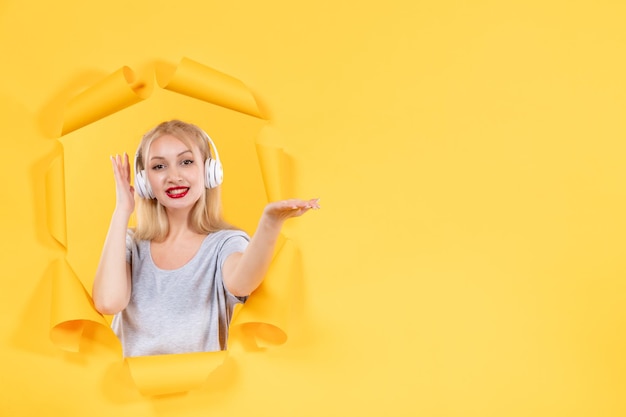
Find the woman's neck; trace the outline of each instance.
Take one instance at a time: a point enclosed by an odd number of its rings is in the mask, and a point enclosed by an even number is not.
[[[167,213],[169,226],[169,230],[165,240],[176,240],[180,238],[185,238],[191,235],[197,235],[198,233],[193,230],[190,226],[190,211],[168,211]]]

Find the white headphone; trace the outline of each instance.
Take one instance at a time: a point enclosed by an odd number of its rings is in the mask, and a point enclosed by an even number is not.
[[[210,145],[209,149],[212,147],[215,153],[215,159],[213,159],[209,156],[205,162],[205,184],[206,188],[214,188],[220,185],[223,181],[223,169],[216,146],[206,132],[201,131],[204,137]],[[135,155],[134,165],[135,173],[135,182],[134,186],[135,190],[140,197],[146,199],[154,199],[155,197],[145,172],[145,165],[143,170],[138,170],[138,162],[141,157],[139,147]]]

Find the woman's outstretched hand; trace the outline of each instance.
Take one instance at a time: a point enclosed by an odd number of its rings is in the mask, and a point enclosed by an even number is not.
[[[130,167],[128,155],[125,152],[124,156],[116,155],[115,157],[111,156],[111,160],[115,179],[116,189],[116,210],[120,210],[129,215],[134,211],[135,204],[134,193],[134,189],[130,184]]]
[[[283,223],[286,219],[300,216],[312,209],[320,209],[319,199],[304,200],[296,199],[290,199],[270,203],[266,205],[256,230],[244,252],[230,255],[226,260],[223,267],[223,279],[228,290],[233,294],[239,296],[245,296],[250,294],[259,286],[268,270]]]
[[[298,217],[312,209],[320,209],[319,198],[310,200],[290,199],[269,203],[264,210],[264,214],[269,220],[281,222],[292,217]]]

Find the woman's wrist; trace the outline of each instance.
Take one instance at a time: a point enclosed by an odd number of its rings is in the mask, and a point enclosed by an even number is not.
[[[123,219],[127,221],[129,220],[131,216],[133,211],[132,210],[124,209],[120,207],[116,207],[113,213],[113,217],[117,217]]]
[[[261,217],[260,223],[268,228],[275,228],[279,230],[281,229],[286,219],[277,215],[271,214],[266,211],[264,211]]]

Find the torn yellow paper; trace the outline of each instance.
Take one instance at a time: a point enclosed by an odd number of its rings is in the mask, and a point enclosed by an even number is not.
[[[90,296],[65,260],[58,260],[57,265],[57,270],[53,280],[52,293],[50,338],[55,345],[62,349],[73,352],[78,352],[81,337],[86,326],[91,325],[109,326],[104,317],[95,310]]]
[[[297,277],[301,275],[301,268],[298,251],[292,241],[287,239],[274,257],[269,270],[262,284],[253,294],[239,313],[233,320],[231,327],[240,326],[243,334],[253,342],[258,347],[284,344],[288,338],[287,333],[291,308],[291,304]]]
[[[67,244],[66,219],[65,198],[63,163],[62,155],[53,160],[46,174],[46,200],[47,222],[48,227],[51,234],[61,245],[66,246]]]
[[[195,98],[256,117],[262,117],[252,93],[240,80],[184,57],[178,66],[174,67],[162,63],[156,66],[156,76],[157,82],[162,88]]]
[[[142,100],[145,96],[137,93],[136,89],[131,88],[134,80],[134,74],[129,67],[123,67],[75,97],[68,104],[65,112],[62,133],[64,135],[83,126],[87,125],[134,104]]]
[[[258,155],[266,191],[268,201],[277,201],[286,197],[285,192],[292,189],[292,176],[288,171],[288,157],[282,148],[260,144],[257,143],[256,147]]]
[[[67,108],[62,138],[63,157],[51,167],[47,188],[50,198],[51,234],[67,248],[66,258],[60,263],[53,291],[53,316],[50,337],[58,347],[71,351],[78,351],[86,325],[103,325],[112,333],[105,318],[96,311],[86,288],[90,289],[114,203],[114,186],[109,154],[126,152],[132,155],[141,135],[149,128],[164,120],[178,118],[200,125],[210,124],[212,138],[216,141],[225,170],[225,185],[223,191],[224,209],[236,225],[255,225],[268,197],[278,200],[289,185],[282,176],[291,177],[284,152],[278,147],[254,147],[262,121],[253,95],[241,81],[185,58],[177,66],[162,64],[155,66],[158,89],[138,86],[133,72],[125,67],[78,95]],[[278,345],[285,342],[294,282],[300,274],[296,247],[281,236],[285,244],[278,248],[264,283],[239,311],[233,324],[243,329],[242,335],[258,346]],[[213,370],[223,362],[226,352],[218,353],[161,355],[152,357],[127,358],[126,362],[139,391],[146,395],[158,395],[186,391],[202,384]]]

